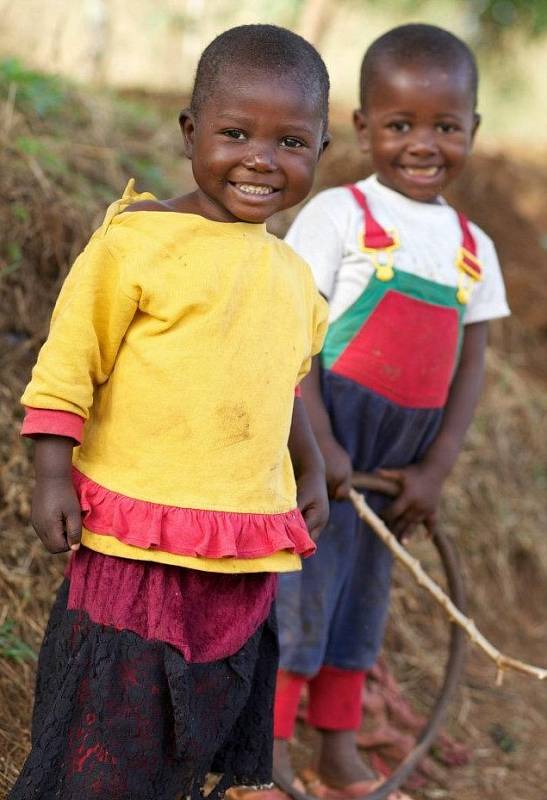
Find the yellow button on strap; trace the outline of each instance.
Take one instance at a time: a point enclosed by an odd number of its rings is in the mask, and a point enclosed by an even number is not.
[[[376,268],[376,275],[379,280],[385,282],[392,280],[394,276],[394,270],[391,265],[387,264],[388,265],[378,265]]]

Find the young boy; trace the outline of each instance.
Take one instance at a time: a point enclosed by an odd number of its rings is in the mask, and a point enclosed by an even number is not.
[[[488,320],[509,314],[502,278],[493,244],[484,233],[445,203],[440,194],[461,172],[468,159],[480,119],[476,111],[477,69],[473,55],[463,42],[441,28],[417,24],[397,27],[373,42],[362,63],[360,107],[353,115],[360,149],[370,155],[376,174],[353,185],[321,192],[300,212],[286,239],[310,263],[320,290],[330,303],[329,328],[323,350],[303,384],[303,396],[325,461],[331,505],[329,524],[320,537],[317,556],[305,563],[303,572],[281,576],[278,609],[282,668],[278,675],[275,717],[275,762],[278,774],[292,781],[288,747],[302,687],[308,685],[308,721],[323,734],[315,782],[306,787],[310,794],[338,800],[366,795],[377,785],[358,755],[355,732],[360,727],[362,683],[367,669],[375,663],[382,641],[388,607],[391,559],[385,547],[357,518],[347,498],[353,471],[375,471],[398,482],[401,492],[394,502],[374,493],[367,499],[400,538],[405,539],[419,523],[433,526],[443,484],[455,461],[478,400],[482,379]]]

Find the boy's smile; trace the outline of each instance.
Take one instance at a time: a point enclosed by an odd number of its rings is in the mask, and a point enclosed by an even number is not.
[[[366,108],[354,112],[354,122],[362,150],[369,153],[380,182],[414,200],[425,202],[435,202],[443,188],[461,172],[469,155],[479,118],[473,109],[473,100],[467,72],[461,68],[449,74],[420,64],[401,66],[386,63],[386,71],[376,77],[368,90]]]
[[[195,115],[187,109],[180,115],[187,156],[191,157],[194,176],[198,187],[191,197],[197,213],[210,219],[225,222],[243,221],[261,223],[278,211],[299,203],[310,191],[317,162],[326,144],[323,119],[315,99],[304,95],[294,76],[271,77],[260,71],[247,71],[243,77],[238,70],[233,69],[219,81],[212,93]]]

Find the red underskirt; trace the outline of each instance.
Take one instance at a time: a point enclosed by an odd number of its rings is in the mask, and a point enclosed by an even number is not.
[[[136,561],[104,555],[82,547],[71,556],[67,572],[70,583],[68,609],[85,611],[94,622],[119,629],[131,630],[144,639],[166,642],[181,652],[187,661],[203,663],[225,658],[237,652],[267,618],[276,593],[277,577],[273,572],[238,575],[203,572],[157,563]]]

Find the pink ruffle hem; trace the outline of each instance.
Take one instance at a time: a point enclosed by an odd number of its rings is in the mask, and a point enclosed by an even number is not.
[[[234,557],[239,558],[253,558],[264,557],[283,550],[306,557],[315,552],[315,546],[308,533],[303,517],[298,509],[278,514],[253,514],[195,509],[164,505],[132,498],[105,488],[74,469],[73,478],[82,509],[84,527],[95,533],[113,536],[121,542],[142,548],[155,549],[174,554],[212,558]]]

